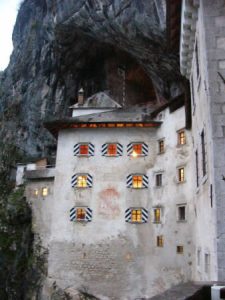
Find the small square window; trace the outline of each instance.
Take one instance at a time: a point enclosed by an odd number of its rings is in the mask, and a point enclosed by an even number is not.
[[[87,175],[78,175],[77,180],[77,187],[82,188],[84,188],[88,186],[87,181]]]
[[[153,209],[154,213],[154,217],[153,222],[156,223],[160,223],[161,221],[161,208],[155,208]]]
[[[185,174],[184,167],[180,167],[182,168],[178,168],[178,182],[184,182],[185,180]]]
[[[35,197],[36,196],[37,197],[39,193],[38,189],[34,189],[33,193]]]
[[[161,187],[162,185],[162,174],[156,174],[155,179],[156,177],[156,185],[157,187]]]
[[[143,187],[143,177],[140,175],[134,175],[132,179],[132,187],[134,188],[138,188],[136,189],[141,188]]]
[[[140,209],[132,209],[131,212],[131,222],[135,222],[140,223],[142,222],[142,210]]]
[[[76,211],[76,220],[79,221],[85,221],[86,213],[86,209],[84,208],[77,208]]]
[[[180,130],[178,133],[178,145],[182,145],[186,144],[186,138],[185,131],[184,130]]]
[[[81,155],[88,156],[89,154],[89,145],[87,144],[80,144],[79,147],[79,155]]]
[[[158,143],[158,150],[159,154],[164,153],[165,149],[164,140],[159,140]]]
[[[45,187],[43,188],[42,189],[42,196],[47,196],[48,194],[48,189],[49,188]]]
[[[179,254],[183,254],[184,250],[183,246],[182,245],[178,245],[177,248],[177,253]]]
[[[177,220],[180,221],[186,221],[186,205],[179,205],[177,208]]]
[[[164,242],[163,235],[159,235],[158,237],[157,235],[157,242],[156,240],[157,244],[157,247],[163,247],[164,246]]]
[[[107,155],[110,156],[117,156],[117,144],[108,144],[107,151]]]

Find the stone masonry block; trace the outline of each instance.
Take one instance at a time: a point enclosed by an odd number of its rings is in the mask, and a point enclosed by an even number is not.
[[[218,37],[216,40],[217,48],[222,49],[224,49],[225,51],[225,37]]]
[[[215,18],[215,25],[218,27],[225,27],[225,16],[219,16]]]
[[[221,69],[225,69],[225,60],[219,60],[218,63],[218,67]]]

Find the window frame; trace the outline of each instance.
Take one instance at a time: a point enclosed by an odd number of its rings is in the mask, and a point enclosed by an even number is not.
[[[206,151],[206,143],[205,130],[203,129],[200,136],[201,136],[201,146],[202,162],[202,177],[204,178],[207,174],[207,166]]]
[[[158,188],[162,187],[163,185],[163,173],[161,172],[159,172],[155,174],[155,187]],[[160,181],[159,179],[160,177]]]
[[[182,146],[186,145],[187,141],[186,137],[186,133],[185,129],[181,129],[177,131],[177,146]],[[184,134],[183,135],[183,136],[180,135]]]
[[[118,143],[107,143],[107,154],[104,156],[109,157],[117,157],[118,155]],[[109,154],[109,148],[110,146],[114,146],[116,149],[116,153],[114,154]]]
[[[76,156],[82,157],[86,157],[90,156],[89,151],[89,149],[90,151],[89,146],[90,148],[89,143],[79,143],[79,154]],[[87,154],[81,154],[81,147],[82,147],[85,146],[87,147]]]
[[[33,191],[33,193],[32,193],[34,197],[38,197],[39,195],[39,189],[38,188],[34,188]]]
[[[162,222],[162,207],[156,206],[157,207],[153,207],[153,223],[156,224],[161,224]],[[159,211],[159,214],[157,214],[157,211]]]
[[[161,138],[163,139],[159,139],[158,142],[158,154],[162,154],[165,153],[165,138]],[[162,146],[161,144],[162,142]]]
[[[182,245],[177,245],[176,248],[176,253],[179,254],[184,254],[184,246]]]
[[[115,157],[113,158],[123,156],[123,145],[118,142],[108,142],[103,144],[102,143],[101,150],[101,155],[105,157]],[[110,156],[108,148],[113,145],[116,146],[116,153],[111,155]]]
[[[49,189],[46,185],[45,187],[42,187],[41,192],[41,196],[43,197],[47,197],[49,194]]]
[[[185,166],[181,166],[177,167],[177,183],[181,184],[185,182],[186,182],[185,170]],[[183,170],[183,176],[181,171],[181,170]]]
[[[157,235],[156,238],[156,246],[160,248],[163,248],[164,246],[164,236],[162,235]]]
[[[85,206],[75,206],[70,209],[70,220],[71,222],[80,223],[87,223],[92,221],[93,213],[92,209],[89,208],[91,207]],[[83,218],[78,218],[78,210],[79,210],[81,209],[84,216]]]
[[[71,178],[71,184],[72,188],[83,190],[82,189],[92,188],[93,184],[93,176],[88,173],[75,173]],[[86,186],[78,186],[78,181],[79,176],[86,176]]]
[[[138,224],[142,223],[142,208],[139,208],[135,207],[137,208],[131,208],[131,219],[130,223],[134,223]],[[135,217],[136,215],[136,220],[133,220],[133,214],[134,210],[136,212]],[[137,216],[139,215],[139,220],[137,220]],[[137,212],[140,212],[140,214],[137,214]]]
[[[184,222],[187,222],[187,204],[185,203],[183,204],[177,204],[177,222],[182,222],[180,223]],[[180,209],[183,208],[184,208],[184,218],[185,219],[181,218]]]

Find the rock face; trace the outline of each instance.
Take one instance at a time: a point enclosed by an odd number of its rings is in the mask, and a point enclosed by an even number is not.
[[[39,156],[54,153],[54,140],[42,125],[43,119],[49,116],[63,116],[70,113],[68,107],[77,101],[77,93],[80,87],[84,88],[86,98],[97,92],[108,90],[113,99],[123,104],[123,85],[125,81],[126,93],[125,105],[149,101],[153,101],[158,105],[175,94],[180,88],[180,78],[177,57],[167,51],[166,36],[166,7],[165,0],[50,0],[24,0],[19,10],[13,34],[13,40],[14,48],[8,68],[1,74],[0,103],[1,124],[0,135],[7,140],[14,140],[28,155]]]

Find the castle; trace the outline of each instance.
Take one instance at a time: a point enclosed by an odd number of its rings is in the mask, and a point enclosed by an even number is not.
[[[123,107],[106,93],[101,92],[85,100],[83,96],[84,91],[80,90],[77,104],[72,107],[72,117],[47,123],[46,128],[58,138],[56,164],[55,168],[37,167],[26,171],[26,195],[30,202],[33,212],[33,231],[40,236],[43,246],[49,250],[48,263],[48,273],[43,292],[47,299],[48,289],[55,282],[62,288],[72,287],[76,289],[83,287],[101,299],[132,299],[150,297],[180,282],[191,281],[221,281],[225,279],[225,231],[224,205],[225,185],[224,179],[225,135],[225,100],[224,96],[225,88],[225,3],[221,0],[212,1],[183,0],[181,14],[178,8],[178,1],[170,1],[168,13],[170,42],[175,44],[180,31],[180,64],[181,72],[190,82],[191,98],[181,94],[166,104],[156,108],[149,104]],[[181,29],[178,25],[181,17]]]

